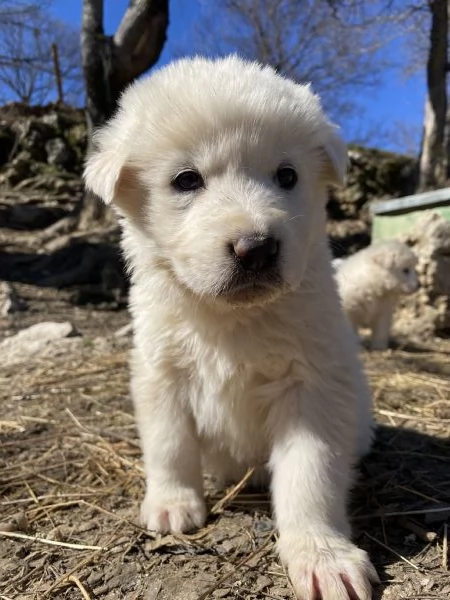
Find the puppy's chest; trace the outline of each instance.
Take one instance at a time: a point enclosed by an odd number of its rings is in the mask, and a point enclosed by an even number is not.
[[[191,364],[189,399],[200,437],[216,445],[227,448],[238,460],[252,460],[267,454],[268,432],[273,415],[288,390],[300,380],[299,370],[296,361],[273,353],[248,359],[238,355],[231,356],[217,348],[210,348],[208,353],[196,358]]]

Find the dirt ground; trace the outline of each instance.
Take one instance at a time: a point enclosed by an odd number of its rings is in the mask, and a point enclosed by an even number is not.
[[[54,357],[38,357],[0,371],[0,599],[5,600],[83,599],[120,600],[294,599],[292,588],[274,550],[276,537],[268,495],[245,489],[215,490],[207,480],[209,515],[206,527],[193,535],[155,537],[137,524],[138,509],[144,490],[141,458],[128,390],[127,352],[131,338],[112,335],[129,320],[126,310],[107,306],[71,305],[69,293],[20,284],[16,288],[29,303],[29,310],[0,323],[0,338],[41,320],[72,321],[82,334],[81,343]],[[450,508],[450,340],[363,355],[374,393],[376,418],[380,425],[374,450],[361,467],[360,482],[353,493],[351,509],[355,540],[369,552],[383,582],[373,594],[376,599],[449,599],[450,591],[447,539]]]

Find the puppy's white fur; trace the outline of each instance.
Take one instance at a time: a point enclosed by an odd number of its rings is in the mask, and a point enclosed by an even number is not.
[[[419,282],[415,268],[417,261],[417,257],[407,245],[397,240],[388,240],[375,243],[370,246],[339,262],[334,261],[339,290],[344,309],[355,329],[362,327],[367,327],[371,329],[371,349],[383,350],[388,347],[390,331],[395,308],[401,295],[414,293],[419,288]]]
[[[134,322],[134,347],[131,361],[133,398],[144,455],[147,489],[141,512],[143,521],[151,530],[179,532],[202,526],[206,517],[202,483],[202,460],[222,481],[242,476],[248,466],[269,466],[281,558],[286,563],[299,599],[347,600],[354,593],[362,600],[371,598],[370,581],[377,578],[366,554],[351,543],[346,503],[357,457],[369,448],[371,439],[370,393],[357,354],[356,343],[340,306],[325,234],[326,184],[343,180],[346,168],[346,149],[336,130],[322,112],[319,99],[307,87],[279,77],[272,69],[231,57],[215,61],[199,58],[179,61],[130,87],[123,95],[117,115],[95,135],[96,149],[87,161],[85,176],[88,187],[115,207],[122,217],[123,245],[131,270],[130,306]],[[235,283],[236,261],[229,249],[242,235],[274,236],[279,242],[278,275],[273,280]],[[179,191],[172,181],[186,168],[199,171],[205,184],[193,192]],[[293,190],[282,189],[275,181],[279,165],[291,165],[299,175]]]

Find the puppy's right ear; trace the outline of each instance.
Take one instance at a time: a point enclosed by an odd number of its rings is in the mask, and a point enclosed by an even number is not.
[[[112,203],[116,197],[118,184],[121,177],[123,166],[123,160],[121,153],[112,148],[103,150],[94,142],[94,148],[88,156],[85,165],[83,176],[87,188],[103,200],[107,204]]]
[[[133,165],[129,164],[125,141],[116,127],[117,123],[113,121],[95,133],[93,138],[92,149],[87,158],[83,175],[86,187],[99,197],[107,204],[112,204],[121,213],[133,218],[138,217],[145,195],[143,187],[138,175],[138,169]]]

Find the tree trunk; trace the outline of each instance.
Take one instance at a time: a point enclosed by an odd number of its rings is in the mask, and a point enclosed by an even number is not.
[[[432,19],[430,37],[430,43],[427,67],[427,97],[425,106],[424,125],[419,170],[419,189],[423,190],[445,185],[447,173],[446,126],[447,100],[446,77],[447,73],[448,33],[448,0],[430,0],[429,5]]]
[[[82,15],[81,44],[83,70],[86,84],[87,102],[87,121],[90,139],[93,130],[104,123],[114,113],[120,95],[127,85],[154,65],[157,61],[164,46],[169,19],[169,0],[131,0],[122,20],[114,36],[105,36],[103,26],[103,0],[83,0]],[[81,209],[79,227],[84,228],[96,221],[110,221],[112,211],[91,194],[85,194]]]

